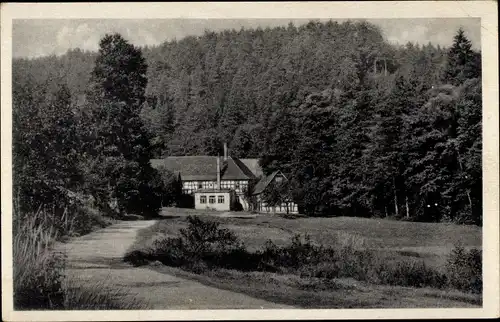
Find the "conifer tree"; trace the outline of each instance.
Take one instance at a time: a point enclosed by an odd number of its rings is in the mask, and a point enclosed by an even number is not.
[[[144,129],[140,115],[140,111],[145,99],[145,88],[147,84],[146,72],[147,66],[140,50],[131,45],[120,34],[104,35],[101,40],[98,54],[91,77],[89,100],[93,123],[89,142],[94,158],[99,161],[93,163],[91,172],[98,175],[93,177],[98,181],[93,189],[99,189],[100,205],[105,207],[109,206],[111,201],[115,201],[119,213],[155,214],[159,198],[157,191],[151,186],[155,173],[149,163],[151,152],[148,134]]]
[[[447,57],[447,65],[443,75],[444,82],[457,86],[463,83],[467,79],[480,77],[481,71],[481,65],[475,52],[471,49],[472,47],[470,40],[465,35],[464,29],[460,28],[454,38],[453,46],[449,49]]]

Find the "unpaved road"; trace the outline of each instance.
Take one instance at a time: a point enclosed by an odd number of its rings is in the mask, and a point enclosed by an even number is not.
[[[134,302],[143,304],[142,309],[238,309],[242,308],[253,309],[292,308],[289,306],[278,304],[255,298],[242,294],[207,286],[197,282],[157,272],[146,267],[135,268],[122,261],[123,256],[127,250],[133,243],[139,230],[151,225],[156,221],[124,221],[81,237],[75,238],[67,243],[58,245],[58,250],[66,252],[67,258],[66,275],[80,286],[103,285],[114,291],[123,291],[120,301]]]

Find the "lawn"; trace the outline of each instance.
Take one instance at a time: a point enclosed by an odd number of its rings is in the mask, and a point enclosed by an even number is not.
[[[442,266],[446,258],[455,245],[461,245],[467,248],[475,247],[481,249],[482,241],[481,227],[440,223],[427,223],[398,221],[394,220],[350,217],[317,218],[301,217],[290,219],[277,215],[263,215],[255,216],[242,212],[235,212],[223,214],[216,212],[171,208],[165,208],[162,213],[164,219],[144,235],[147,240],[153,230],[161,234],[177,235],[179,228],[187,227],[186,220],[186,215],[196,215],[200,217],[220,222],[223,227],[232,230],[244,242],[246,247],[252,250],[260,248],[269,239],[279,245],[286,245],[294,234],[310,235],[312,241],[329,246],[336,236],[346,239],[353,238],[365,244],[368,248],[394,252],[400,256],[424,258],[427,264],[435,266]]]
[[[481,227],[443,223],[430,223],[408,222],[393,220],[350,217],[317,218],[303,217],[288,219],[283,216],[275,215],[265,215],[253,216],[247,213],[234,212],[222,217],[220,213],[185,209],[167,208],[162,212],[163,218],[172,224],[182,226],[187,215],[194,215],[215,220],[221,223],[227,228],[235,230],[242,239],[250,246],[258,246],[265,242],[265,239],[288,241],[290,236],[297,233],[310,235],[313,240],[319,243],[327,244],[333,235],[338,233],[358,236],[363,238],[373,248],[417,249],[421,251],[436,252],[436,248],[451,247],[456,244],[461,244],[465,246],[480,247],[482,243]],[[236,217],[227,216],[232,215]]]
[[[276,215],[261,215],[257,216],[246,213],[222,213],[171,208],[163,210],[163,219],[151,227],[139,232],[134,249],[146,249],[154,239],[179,236],[179,229],[187,227],[187,215],[196,215],[201,218],[219,222],[222,228],[227,228],[234,232],[248,250],[258,250],[270,239],[277,245],[289,245],[292,236],[296,234],[309,235],[313,243],[330,246],[341,241],[383,253],[384,258],[398,260],[423,260],[426,265],[442,270],[446,261],[447,256],[456,244],[469,247],[481,248],[481,228],[474,226],[464,226],[440,223],[418,223],[389,220],[346,217],[324,218],[287,218]],[[323,279],[265,272],[244,272],[228,269],[217,269],[204,271],[197,274],[178,268],[163,266],[153,266],[156,270],[186,278],[198,280],[202,283],[247,294],[276,302],[310,308],[343,307],[454,307],[476,306],[481,304],[481,295],[468,294],[457,290],[424,288],[414,288],[391,285],[376,285],[347,278]]]

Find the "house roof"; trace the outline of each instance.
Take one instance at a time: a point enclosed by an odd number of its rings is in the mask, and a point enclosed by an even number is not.
[[[154,159],[150,160],[153,168],[164,167],[175,173],[180,173],[183,181],[213,181],[217,180],[217,156],[171,156],[163,159]],[[248,180],[257,176],[247,167],[245,163],[238,159],[229,157],[226,162],[221,160],[220,164],[221,170],[221,180]]]
[[[221,180],[245,180],[251,179],[256,177],[248,168],[243,162],[236,158],[229,157],[226,162],[222,172]]]
[[[259,164],[259,159],[255,158],[244,158],[242,159],[238,159],[257,177],[261,177],[259,176],[263,175],[263,171]]]
[[[154,159],[150,160],[153,168],[158,168],[162,166],[175,173],[180,173],[182,180],[190,181],[195,180],[217,180],[217,157],[211,156],[172,156],[162,159]],[[222,167],[222,161],[221,163],[221,169]]]
[[[253,195],[257,195],[262,193],[272,181],[277,174],[282,172],[278,170],[276,171],[275,171],[269,175],[262,175],[261,179],[259,181],[255,186],[254,190]]]

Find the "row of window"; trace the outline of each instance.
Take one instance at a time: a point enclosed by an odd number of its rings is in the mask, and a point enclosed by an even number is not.
[[[187,181],[189,182],[184,182],[184,189],[189,190],[191,190],[213,188],[216,186],[216,183],[211,181],[203,181],[199,182],[193,181]],[[241,190],[245,188],[248,184],[248,182],[246,181],[240,181],[225,180],[221,181],[221,189],[230,189]]]
[[[225,202],[225,197],[223,196],[217,196],[217,203],[222,204],[226,203]],[[206,204],[207,202],[207,196],[202,196],[204,195],[200,196],[200,204]],[[216,200],[215,196],[209,196],[208,200],[210,204],[215,204],[215,200]]]
[[[231,189],[240,190],[245,188],[248,184],[246,181],[241,182],[235,181],[222,181],[221,184],[221,188],[224,189]]]
[[[216,184],[217,183],[215,183],[211,181],[203,181],[199,182],[193,181],[187,181],[189,182],[184,182],[184,188],[187,189],[201,189],[214,188]]]
[[[290,212],[294,212],[298,211],[298,208],[296,204],[294,203],[289,203],[287,208],[287,204],[285,203],[275,206],[275,207],[268,206],[266,203],[261,203],[258,208],[260,209],[258,210],[264,210],[268,212],[272,211],[273,209],[274,208],[274,210],[280,212],[284,212],[288,210]]]

